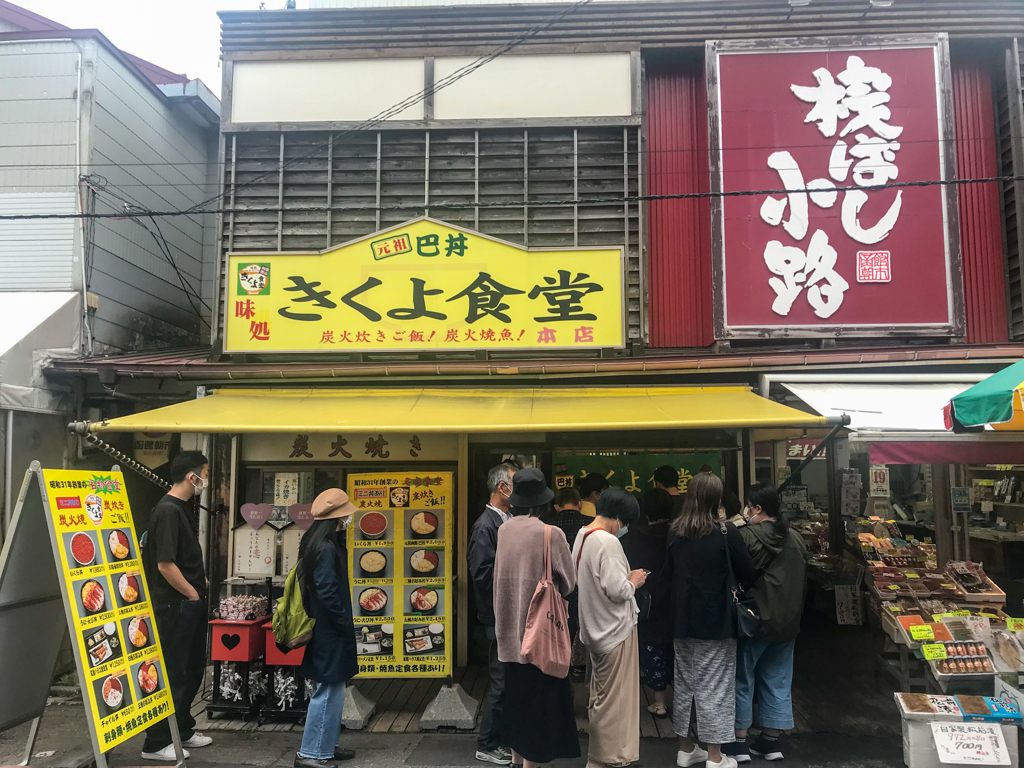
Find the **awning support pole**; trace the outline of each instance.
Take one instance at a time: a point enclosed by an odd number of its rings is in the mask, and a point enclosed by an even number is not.
[[[779,486],[778,491],[781,492],[794,482],[794,479],[799,476],[800,472],[806,467],[825,450],[826,446],[832,442],[840,430],[846,427],[850,422],[849,416],[844,414],[842,423],[836,425],[828,434],[798,466],[784,482]]]
[[[68,431],[84,439],[89,443],[118,461],[121,465],[125,465],[152,483],[165,490],[170,490],[171,485],[144,466],[112,446],[108,444],[90,432],[88,422],[73,422],[68,425]]]

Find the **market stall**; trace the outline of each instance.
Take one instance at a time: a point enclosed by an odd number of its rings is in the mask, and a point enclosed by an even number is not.
[[[649,485],[648,469],[670,462],[692,475],[707,465],[725,475],[740,494],[753,474],[753,428],[797,429],[826,427],[828,420],[771,402],[742,387],[665,388],[593,387],[534,389],[220,389],[196,400],[88,426],[91,431],[179,431],[230,435],[230,457],[214,471],[228,480],[227,577],[221,587],[221,598],[273,593],[293,565],[313,497],[327,487],[345,487],[359,511],[349,534],[349,558],[361,677],[451,678],[455,668],[467,665],[470,634],[469,583],[463,576],[469,529],[476,511],[469,506],[470,489],[499,458],[520,449],[542,456],[552,484],[591,471],[617,474],[615,483],[639,491]],[[239,710],[258,707],[254,691],[268,701],[279,693],[283,665],[269,660],[270,643],[263,637],[260,657],[229,658],[237,649],[219,649],[225,696],[235,697]],[[217,626],[215,633],[231,642],[250,628]],[[280,710],[301,708],[302,694],[291,699],[270,704]],[[255,625],[261,616],[244,617]]]

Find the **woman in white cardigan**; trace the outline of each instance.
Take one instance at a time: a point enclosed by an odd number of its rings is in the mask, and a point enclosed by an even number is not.
[[[578,533],[573,550],[579,594],[580,636],[589,653],[591,662],[590,698],[588,708],[590,731],[588,767],[595,768],[626,766],[639,760],[639,669],[637,631],[638,608],[633,594],[646,582],[644,570],[631,571],[619,540],[630,523],[639,516],[639,507],[636,498],[621,488],[610,488],[599,497],[594,523]]]

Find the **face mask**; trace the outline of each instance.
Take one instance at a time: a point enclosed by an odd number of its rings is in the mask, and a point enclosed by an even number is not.
[[[627,533],[628,529],[628,525],[621,527],[615,534],[616,538],[620,539]]]
[[[199,480],[200,484],[198,486],[193,480],[192,482],[194,495],[197,496],[201,495],[204,490],[208,487],[209,481],[198,476],[196,476]]]

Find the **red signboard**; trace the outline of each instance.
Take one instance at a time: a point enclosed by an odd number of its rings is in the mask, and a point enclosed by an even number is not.
[[[915,41],[845,44],[841,41],[802,41],[714,42],[707,44],[712,154],[712,188],[716,191],[766,191],[762,194],[713,198],[714,243],[716,250],[716,334],[721,338],[737,337],[906,334],[962,335],[962,287],[958,253],[955,191],[947,185],[891,187],[898,183],[947,180],[954,173],[952,127],[947,125],[948,48],[943,35]]]

